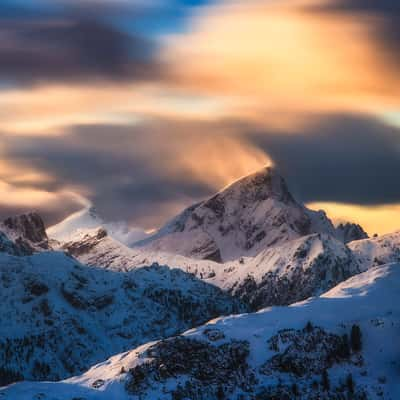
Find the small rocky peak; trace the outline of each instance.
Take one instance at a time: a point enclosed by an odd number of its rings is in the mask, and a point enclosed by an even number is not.
[[[352,241],[364,239],[368,239],[368,235],[364,230],[359,224],[351,223],[344,223],[346,224],[341,223],[336,229],[339,236],[342,240],[344,243],[348,243]]]
[[[38,244],[47,243],[48,239],[46,232],[44,223],[42,219],[38,213],[32,212],[33,213],[24,214],[14,217],[10,217],[3,221],[3,224],[6,228],[15,238],[19,238],[23,240],[26,240],[34,244]]]

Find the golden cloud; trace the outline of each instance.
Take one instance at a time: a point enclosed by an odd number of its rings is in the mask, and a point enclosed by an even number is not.
[[[311,203],[307,206],[316,210],[322,209],[327,212],[328,216],[338,223],[341,222],[351,222],[360,224],[370,236],[376,233],[379,234],[383,234],[393,232],[399,230],[399,226],[400,204],[396,204],[375,206],[363,206],[354,204],[350,204],[323,202]]]
[[[238,112],[261,115],[264,120],[275,122],[283,116],[297,116],[307,112],[348,111],[380,113],[399,105],[400,79],[395,67],[388,62],[378,41],[374,39],[374,30],[381,20],[370,15],[358,16],[343,13],[313,12],[306,7],[323,3],[323,1],[312,1],[284,0],[279,2],[258,0],[246,2],[226,1],[221,4],[208,7],[194,17],[190,32],[169,37],[165,48],[164,57],[174,75],[178,85],[203,93],[236,97]]]

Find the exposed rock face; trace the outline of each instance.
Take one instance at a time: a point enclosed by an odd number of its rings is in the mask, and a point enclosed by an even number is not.
[[[62,245],[62,249],[66,250],[70,254],[75,257],[78,257],[82,255],[90,253],[92,249],[93,249],[99,244],[102,239],[107,237],[107,233],[105,229],[101,228],[92,235],[88,235],[84,236],[81,240],[73,242],[66,243]]]
[[[267,247],[281,244],[293,239],[312,233],[326,232],[334,234],[334,227],[324,214],[314,212],[297,203],[289,191],[284,180],[273,167],[268,167],[254,174],[241,179],[209,199],[205,201],[190,207],[151,237],[137,244],[151,250],[164,251],[202,259],[210,259],[214,261],[228,261],[244,256],[254,256]]]
[[[352,223],[344,223],[346,224],[341,224],[336,228],[338,237],[339,238],[345,243],[349,243],[349,242],[358,240],[367,239],[368,235],[363,229],[360,225]]]
[[[21,215],[7,218],[0,226],[0,230],[4,232],[13,243],[18,247],[20,252],[24,254],[31,254],[36,251],[48,250],[50,248],[43,220],[37,213],[29,213]]]

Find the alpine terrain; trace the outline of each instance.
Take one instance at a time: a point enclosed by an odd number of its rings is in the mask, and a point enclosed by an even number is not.
[[[151,235],[122,223],[106,223],[92,207],[87,207],[46,230],[41,217],[36,212],[9,218],[0,224],[0,384],[0,399],[15,400],[100,400],[104,399],[171,400],[260,400],[313,399],[332,400],[397,399],[400,395],[400,307],[400,237],[398,233],[369,238],[359,225],[348,223],[335,227],[323,211],[313,211],[296,201],[276,169],[270,167],[237,181],[210,198],[189,208]]]

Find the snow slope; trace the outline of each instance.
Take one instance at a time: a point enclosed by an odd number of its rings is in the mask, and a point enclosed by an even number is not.
[[[97,213],[94,207],[89,206],[71,215],[59,223],[47,229],[49,237],[60,242],[65,242],[76,241],[82,238],[86,235],[94,232],[101,228],[106,229],[109,235],[124,244],[129,246],[138,241],[145,238],[147,235],[144,231],[138,228],[129,228],[127,224],[123,222],[106,223]]]
[[[400,264],[390,264],[373,268],[340,284],[322,296],[289,306],[268,308],[257,313],[219,318],[177,337],[162,341],[149,343],[134,350],[117,355],[91,369],[82,375],[57,383],[20,383],[2,389],[0,393],[1,399],[14,400],[48,399],[67,400],[75,399],[96,400],[114,399],[167,400],[189,398],[193,400],[241,399],[254,400],[275,398],[284,399],[374,399],[395,400],[400,398],[400,289]],[[353,325],[357,325],[361,330],[361,350],[357,349],[353,341],[348,342],[343,336],[350,333]],[[323,386],[322,371],[328,376],[329,388]]]
[[[47,251],[28,256],[15,256],[0,252],[0,367],[0,383],[7,372],[21,374],[27,379],[58,379],[82,372],[92,365],[114,354],[148,341],[168,336],[205,322],[212,317],[227,315],[245,310],[239,303],[217,288],[199,280],[183,271],[157,265],[142,267],[126,273],[86,266],[61,252]]]
[[[400,262],[400,231],[368,239],[356,241],[349,243],[349,248],[353,251],[363,271],[375,266],[382,265],[387,263],[396,262]]]

